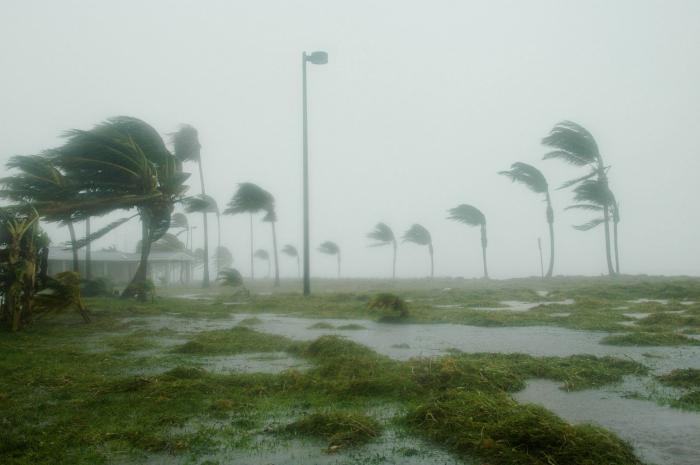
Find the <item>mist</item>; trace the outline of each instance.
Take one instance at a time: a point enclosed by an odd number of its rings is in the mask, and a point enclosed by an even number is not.
[[[4,1],[0,23],[1,165],[15,154],[34,154],[62,143],[61,133],[72,128],[88,129],[115,114],[143,118],[165,136],[184,122],[198,128],[208,192],[223,207],[241,182],[255,182],[274,194],[277,204],[279,246],[290,243],[301,249],[301,51],[328,51],[329,64],[309,67],[309,137],[311,212],[312,276],[335,277],[336,260],[315,251],[321,241],[332,240],[342,248],[344,277],[390,277],[391,250],[371,247],[366,235],[381,220],[400,235],[414,222],[429,228],[434,242],[436,276],[481,277],[482,269],[478,230],[446,220],[448,209],[462,203],[475,205],[486,215],[489,238],[488,254],[490,277],[505,278],[540,275],[537,238],[548,239],[542,199],[496,173],[519,161],[536,165],[549,179],[554,208],[557,251],[554,274],[597,275],[606,273],[602,228],[580,233],[570,226],[591,219],[586,213],[563,210],[571,201],[571,189],[555,189],[581,172],[556,160],[541,160],[547,149],[539,142],[558,121],[573,120],[594,134],[609,170],[609,179],[621,208],[620,259],[623,274],[699,275],[698,210],[691,205],[700,194],[695,178],[700,169],[700,53],[700,3],[692,1],[490,2],[326,2],[322,1],[196,2],[164,2]],[[248,217],[224,215],[222,244],[233,251],[234,264],[244,275],[249,273]],[[423,277],[429,273],[428,255],[422,246],[399,244],[397,277]],[[136,221],[98,241],[93,248],[111,246],[133,252],[140,229]],[[268,225],[255,218],[255,248],[272,249]],[[55,245],[69,239],[65,228],[44,224]],[[281,276],[296,277],[296,262],[280,257]],[[200,190],[194,166],[187,166],[191,194]],[[94,219],[94,229],[121,215]],[[202,244],[201,227],[194,232],[194,245]]]

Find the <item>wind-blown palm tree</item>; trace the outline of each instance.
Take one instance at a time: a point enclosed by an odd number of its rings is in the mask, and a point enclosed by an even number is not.
[[[543,145],[554,148],[554,150],[544,155],[544,159],[559,159],[576,166],[588,167],[590,172],[583,176],[566,182],[561,188],[573,186],[595,178],[604,186],[605,190],[609,190],[607,172],[609,168],[604,163],[597,144],[591,133],[579,124],[569,121],[564,121],[557,124],[542,141]],[[605,242],[606,259],[609,275],[619,274],[619,258],[617,261],[617,270],[613,268],[609,225],[611,216],[611,210],[615,211],[612,216],[619,215],[619,207],[607,203],[602,205]],[[617,243],[614,247],[617,251]]]
[[[217,203],[211,196],[204,194],[188,197],[184,199],[185,210],[189,213],[202,213],[204,220],[203,226],[204,228],[204,252],[206,257],[204,264],[204,268],[203,287],[208,287],[209,279],[209,264],[208,253],[209,249],[208,240],[208,223],[205,216],[209,213],[215,213],[217,221],[217,247],[220,247],[221,239],[221,231],[220,212]],[[219,268],[216,269],[218,274]]]
[[[212,257],[216,264],[216,268],[219,270],[230,268],[233,263],[233,255],[227,247],[223,246],[218,246],[214,253]]]
[[[484,278],[489,279],[486,256],[487,241],[486,224],[486,219],[484,214],[480,210],[473,206],[465,204],[462,204],[447,211],[451,215],[447,218],[470,226],[480,226],[481,236],[482,254]]]
[[[270,258],[269,254],[266,250],[262,249],[259,249],[254,252],[254,258],[267,262],[268,267],[268,271],[267,276],[269,279],[271,269],[270,262]]]
[[[340,279],[341,271],[341,252],[339,246],[334,242],[330,241],[326,241],[319,245],[318,250],[322,253],[329,255],[335,255],[337,259],[337,275]]]
[[[618,234],[619,212],[617,202],[614,195],[607,184],[596,179],[583,181],[574,188],[574,199],[576,203],[567,207],[567,210],[573,209],[605,213],[604,212],[605,205],[609,205],[612,218],[613,226],[613,241],[615,249],[616,268],[619,269],[619,255],[617,241]],[[574,228],[580,231],[587,231],[605,223],[605,216],[592,219],[586,223],[579,225],[575,225]]]
[[[428,247],[430,259],[430,277],[434,278],[434,253],[432,240],[430,232],[426,228],[419,224],[413,224],[404,234],[402,238],[402,242],[410,242],[419,245],[423,245]]]
[[[302,276],[301,275],[300,266],[300,259],[299,254],[297,248],[290,244],[286,244],[282,249],[282,253],[283,253],[289,256],[289,257],[296,258],[297,265],[298,271],[298,277]]]
[[[253,183],[241,183],[223,213],[233,215],[247,212],[250,216],[250,234],[251,256],[251,279],[254,279],[254,251],[253,228],[253,214],[260,212],[269,212],[271,204],[273,206],[274,199],[270,193]]]
[[[273,287],[280,287],[279,266],[278,253],[277,242],[276,229],[275,225],[277,221],[277,217],[273,198],[265,216],[262,220],[271,224],[272,232],[273,248],[273,252],[275,272],[274,282]]]
[[[546,205],[546,217],[549,228],[550,244],[550,258],[549,265],[546,277],[551,277],[553,273],[554,259],[554,230],[553,226],[554,218],[548,183],[541,171],[531,165],[525,163],[517,162],[511,165],[511,169],[507,171],[500,171],[499,174],[506,176],[514,182],[518,182],[524,185],[532,191],[538,194],[543,194]]]
[[[22,155],[12,157],[6,165],[8,169],[15,169],[20,171],[12,176],[0,179],[1,188],[0,197],[19,202],[25,202],[36,205],[48,202],[61,201],[65,202],[74,201],[78,195],[77,186],[58,169],[53,164],[48,156],[40,155]],[[69,231],[73,263],[73,271],[79,272],[78,242],[74,226],[74,211],[68,210],[55,215],[43,215],[45,220],[51,222],[58,222],[66,225]]]
[[[66,134],[67,141],[63,146],[50,151],[51,161],[75,183],[80,193],[78,202],[49,202],[38,205],[39,210],[65,211],[73,208],[77,219],[104,214],[119,209],[137,208],[142,224],[142,236],[143,244],[140,262],[130,284],[125,289],[121,296],[130,297],[137,295],[142,299],[146,298],[143,290],[147,282],[147,268],[151,245],[168,231],[174,204],[181,199],[188,186],[183,183],[190,175],[182,172],[178,161],[167,149],[160,135],[147,123],[132,117],[112,118],[88,131],[74,129]]]
[[[234,288],[243,286],[243,278],[239,271],[233,268],[225,268],[218,272],[217,280],[224,286],[234,287]]]
[[[199,172],[201,191],[201,197],[205,200],[206,191],[202,166],[201,153],[201,145],[199,140],[198,131],[190,125],[185,124],[181,126],[177,132],[170,134],[175,157],[182,163],[192,161],[197,163]],[[210,278],[209,271],[209,245],[208,222],[208,214],[212,211],[205,206],[203,209],[196,209],[188,211],[190,212],[201,212],[203,220],[204,246],[204,255],[205,259],[203,271],[203,278],[202,287],[205,288],[209,287]]]
[[[367,237],[376,242],[370,245],[372,247],[377,247],[389,245],[392,245],[393,249],[392,274],[392,279],[396,279],[396,268],[397,242],[393,231],[389,226],[382,222],[379,222],[371,232],[367,234]]]

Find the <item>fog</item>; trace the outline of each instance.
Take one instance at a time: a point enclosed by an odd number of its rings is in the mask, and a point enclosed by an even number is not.
[[[179,1],[3,1],[0,19],[0,164],[15,154],[32,154],[61,144],[61,132],[73,128],[87,129],[110,116],[129,115],[144,119],[164,135],[186,122],[199,130],[207,189],[223,209],[239,182],[254,182],[273,193],[277,199],[279,244],[301,245],[301,51],[327,50],[329,64],[309,67],[309,134],[312,246],[331,239],[343,249],[343,276],[391,276],[391,249],[369,248],[366,234],[381,220],[401,234],[414,222],[431,230],[435,248],[435,273],[439,276],[481,277],[479,230],[446,220],[448,209],[464,202],[479,207],[487,216],[489,272],[496,279],[540,274],[537,238],[547,241],[545,206],[539,196],[495,173],[518,161],[534,164],[546,174],[553,189],[557,254],[554,273],[596,275],[606,272],[602,228],[580,233],[570,226],[588,221],[590,213],[563,210],[571,201],[570,189],[555,190],[562,182],[585,172],[555,160],[543,161],[541,139],[559,120],[574,120],[593,132],[609,170],[610,184],[620,204],[620,256],[622,273],[700,275],[700,251],[698,211],[700,156],[700,1],[487,1],[481,2]],[[222,244],[232,249],[237,269],[249,274],[248,216],[224,217]],[[399,277],[425,276],[430,270],[426,249],[412,244],[400,244],[397,271]],[[132,251],[141,233],[136,221],[97,242],[95,248],[112,245]],[[335,276],[335,259],[312,252],[312,275]],[[256,248],[271,249],[269,225],[255,219]],[[55,244],[68,239],[66,228],[45,225]],[[281,275],[296,276],[296,263],[281,255]],[[201,191],[195,165],[189,163],[191,194]],[[120,215],[96,219],[94,229]],[[190,223],[199,225],[201,215],[190,215]],[[201,247],[201,225],[193,239]]]

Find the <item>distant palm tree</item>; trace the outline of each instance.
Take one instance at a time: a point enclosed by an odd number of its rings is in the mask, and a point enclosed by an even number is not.
[[[609,206],[612,218],[613,226],[613,238],[616,268],[619,269],[618,234],[619,212],[618,205],[614,195],[606,184],[598,180],[586,180],[577,185],[574,189],[574,199],[577,203],[566,207],[567,210],[572,209],[599,212],[604,213],[605,204]],[[587,231],[605,223],[605,216],[592,219],[586,223],[579,225],[575,225],[574,228],[581,231]]]
[[[382,222],[378,222],[375,226],[374,230],[367,234],[368,238],[376,242],[370,245],[372,247],[376,247],[388,245],[392,245],[393,249],[392,275],[392,279],[396,279],[396,268],[397,242],[393,231],[389,226]]]
[[[269,279],[271,272],[270,274],[271,269],[270,264],[270,258],[269,254],[266,250],[262,249],[259,249],[254,252],[254,258],[256,258],[260,260],[266,261],[268,266],[268,271],[267,276]]]
[[[579,124],[569,121],[564,121],[557,124],[542,141],[543,145],[554,148],[554,150],[544,155],[544,159],[560,159],[572,165],[583,167],[589,167],[590,172],[583,176],[566,182],[561,188],[573,186],[595,178],[605,190],[609,191],[607,172],[609,168],[604,163],[596,142],[591,133]],[[607,203],[602,206],[605,241],[606,259],[609,275],[619,274],[619,259],[616,259],[616,269],[612,267],[611,246],[609,225],[612,209],[614,218],[616,214],[619,220],[619,208],[613,204]],[[617,243],[614,247],[617,251]]]
[[[177,132],[170,134],[175,157],[182,163],[192,161],[197,163],[199,172],[201,192],[202,197],[206,197],[206,191],[202,166],[201,153],[201,146],[198,135],[198,131],[190,125],[183,124]],[[208,214],[211,210],[203,209],[192,209],[187,212],[201,212],[203,220],[204,248],[204,262],[202,288],[208,288],[210,283],[209,264],[209,253]]]
[[[473,206],[465,204],[462,204],[447,211],[451,215],[447,218],[471,226],[479,226],[481,233],[482,256],[483,264],[484,278],[488,279],[488,272],[486,256],[487,241],[486,224],[486,219],[484,215],[480,210]]]
[[[336,255],[337,259],[337,272],[338,278],[340,278],[341,272],[341,254],[339,246],[335,243],[330,241],[326,241],[321,244],[318,249],[322,253],[332,255]]]
[[[402,242],[409,242],[421,245],[427,245],[430,258],[430,277],[434,278],[434,253],[432,240],[430,232],[426,228],[419,224],[413,224],[404,234],[402,238]]]
[[[288,244],[283,247],[281,251],[288,256],[296,259],[298,271],[298,276],[300,277],[301,276],[300,265],[300,259],[299,254],[297,248],[292,245]]]
[[[170,229],[179,231],[175,235],[176,237],[181,235],[183,233],[187,233],[186,245],[189,246],[189,223],[186,215],[182,213],[174,213],[171,218]]]
[[[550,246],[550,258],[549,265],[546,277],[551,277],[553,273],[554,259],[554,230],[553,226],[554,218],[550,194],[547,181],[541,171],[531,165],[525,163],[518,162],[511,164],[511,169],[507,171],[500,171],[499,174],[509,177],[514,182],[518,182],[523,184],[532,191],[538,194],[544,194],[546,205],[547,203],[546,214],[546,218],[549,226]]]
[[[219,270],[230,268],[233,263],[233,255],[227,247],[223,246],[218,246],[215,251],[212,257],[215,261],[216,267]]]
[[[215,213],[217,220],[217,247],[220,247],[221,237],[221,231],[220,214],[218,206],[216,202],[211,196],[204,194],[194,196],[185,198],[183,201],[187,213],[203,213],[205,219],[204,226],[204,250],[206,258],[204,265],[206,271],[205,275],[206,277],[203,282],[203,287],[208,287],[209,279],[209,274],[208,270],[209,266],[208,253],[209,248],[208,241],[208,226],[206,220],[206,214],[211,213]],[[219,270],[217,267],[217,274]]]
[[[253,229],[253,220],[252,215],[259,212],[268,212],[274,200],[270,193],[253,183],[241,183],[223,213],[233,215],[243,213],[250,213],[250,234],[251,256],[251,279],[254,279],[254,252]]]
[[[263,219],[263,221],[271,224],[272,237],[273,245],[273,254],[274,260],[275,274],[273,286],[280,287],[279,264],[277,242],[276,229],[275,225],[277,221],[277,217],[273,198]]]

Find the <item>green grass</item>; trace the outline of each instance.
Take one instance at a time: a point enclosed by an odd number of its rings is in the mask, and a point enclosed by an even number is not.
[[[695,345],[700,345],[700,341],[678,333],[666,332],[655,333],[638,331],[624,334],[606,336],[601,340],[601,344],[625,346],[672,346]]]
[[[655,377],[662,384],[682,389],[683,393],[678,397],[670,400],[669,404],[674,407],[689,410],[695,410],[700,411],[700,370],[696,369],[689,368],[685,369],[676,369],[664,375]]]
[[[330,412],[318,412],[307,415],[296,421],[285,426],[281,431],[294,434],[321,438],[329,442],[327,452],[336,452],[344,448],[362,445],[378,437],[381,433],[382,427],[376,420],[366,415],[350,412],[343,412],[334,411]]]
[[[286,338],[259,332],[244,326],[236,326],[230,329],[209,331],[198,333],[189,341],[174,348],[173,352],[184,354],[215,355],[230,355],[249,352],[268,352],[285,351],[291,342]]]

